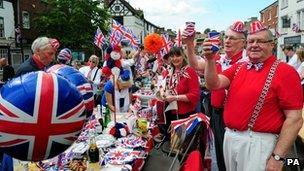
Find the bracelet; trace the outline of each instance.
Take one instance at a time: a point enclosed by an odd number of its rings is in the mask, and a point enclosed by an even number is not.
[[[179,99],[179,95],[176,95],[176,101],[180,100]]]

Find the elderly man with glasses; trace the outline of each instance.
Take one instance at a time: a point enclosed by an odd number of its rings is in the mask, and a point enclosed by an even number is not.
[[[221,72],[227,69],[237,62],[243,61],[247,59],[246,55],[246,51],[244,49],[245,45],[245,41],[246,35],[244,23],[240,21],[236,21],[226,30],[224,40],[223,42],[225,54],[220,55],[216,54],[216,62],[217,72]],[[225,169],[225,165],[223,155],[223,142],[225,130],[225,126],[223,120],[223,111],[224,101],[226,94],[225,89],[211,91],[211,104],[212,108],[211,115],[211,127],[213,131],[215,140],[215,147],[216,153],[217,163],[219,170],[224,171]],[[205,59],[200,57],[196,56],[194,50],[194,36],[191,37],[187,36],[183,36],[183,41],[187,46],[187,53],[189,60],[190,65],[198,71],[204,72],[205,67]]]
[[[211,51],[211,42],[207,41],[203,43],[204,54],[206,58],[205,69],[205,76],[207,88],[214,90],[225,88],[229,88],[226,102],[224,108],[224,121],[226,126],[226,130],[224,138],[224,157],[227,170],[235,171],[260,170],[281,170],[287,154],[295,140],[303,122],[301,115],[303,102],[302,90],[299,76],[293,68],[285,63],[279,61],[272,53],[274,46],[272,33],[258,21],[253,21],[250,26],[250,31],[247,40],[247,53],[249,61],[234,64],[228,69],[219,74],[216,70],[215,54]]]

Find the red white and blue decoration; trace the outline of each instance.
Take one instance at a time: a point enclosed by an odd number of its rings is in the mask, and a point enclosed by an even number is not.
[[[235,21],[230,27],[230,29],[236,32],[243,33],[247,32],[246,31],[244,23],[241,21]]]
[[[85,108],[83,99],[76,87],[72,85],[64,78],[53,73],[46,73],[42,71],[29,73],[13,79],[4,85],[1,90],[0,97],[0,148],[6,153],[18,159],[24,160],[35,161],[51,158],[61,153],[65,150],[75,141],[83,126],[85,118],[84,112]]]
[[[128,126],[124,123],[115,122],[111,122],[108,124],[108,128],[104,131],[107,133],[114,136],[115,138],[119,138],[127,136],[130,132]]]
[[[91,85],[83,75],[76,69],[72,67],[67,65],[63,65],[57,64],[48,69],[47,72],[52,72],[61,76],[65,78],[71,83],[77,87],[83,98],[86,109],[86,113],[87,117],[91,116],[94,106],[94,97],[93,90]]]
[[[121,71],[122,66],[121,61],[121,47],[117,45],[113,47],[108,47],[106,51],[105,60],[105,65],[102,69],[103,74],[107,75],[107,76],[112,74],[116,76],[120,76],[119,75]]]
[[[250,30],[249,34],[253,34],[267,29],[259,20],[255,20],[257,21],[253,21],[250,25]]]
[[[106,41],[105,37],[102,33],[99,27],[98,27],[95,34],[94,39],[94,44],[100,49],[102,49],[102,47],[105,43]]]
[[[204,122],[207,126],[207,128],[209,128],[209,124],[210,118],[207,116],[201,113],[197,113],[197,114],[190,115],[188,118],[176,120],[171,122],[171,126],[177,133],[180,128],[181,130],[183,126],[184,127],[186,128],[186,133],[187,135],[191,134],[194,129],[199,123]]]
[[[213,53],[214,53],[218,51],[219,51],[220,47],[219,49],[220,39],[219,40],[220,33],[218,32],[210,32],[208,33],[209,43],[210,41],[212,45],[211,49]]]

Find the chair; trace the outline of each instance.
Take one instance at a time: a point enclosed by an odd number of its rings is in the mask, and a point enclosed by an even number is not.
[[[181,167],[184,163],[190,153],[194,151],[199,152],[200,156],[205,156],[205,152],[207,139],[207,128],[209,125],[209,118],[202,114],[194,114],[188,118],[175,121],[177,122],[181,121],[181,128],[182,128],[180,133],[181,143],[177,151],[171,150],[171,146],[169,141],[164,143],[160,149],[154,149],[148,158],[143,168],[143,171],[164,171],[166,170],[170,171],[174,171],[183,169],[184,171],[187,166]],[[203,157],[202,158],[198,161],[203,161]],[[171,122],[174,123],[174,121]],[[192,128],[191,126],[192,123]]]

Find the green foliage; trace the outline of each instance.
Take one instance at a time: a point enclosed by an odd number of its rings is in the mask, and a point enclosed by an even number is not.
[[[210,32],[212,30],[210,28],[206,28],[204,31],[204,34],[206,34]]]
[[[59,39],[62,47],[68,47],[74,49],[85,50],[91,52],[94,50],[93,40],[97,27],[99,26],[105,36],[108,33],[110,21],[110,15],[108,12],[108,10],[101,7],[99,1],[95,0],[43,0],[47,5],[47,10],[39,14],[37,18],[35,18],[33,22],[34,27],[38,30],[40,35],[43,35]]]

